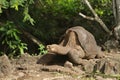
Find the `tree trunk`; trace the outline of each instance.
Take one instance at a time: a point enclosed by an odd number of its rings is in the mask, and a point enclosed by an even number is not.
[[[113,0],[113,11],[116,24],[116,27],[114,28],[114,32],[117,39],[120,40],[120,0]]]
[[[79,15],[83,17],[84,18],[89,19],[87,20],[92,20],[93,22],[93,20],[97,21],[106,32],[110,35],[112,35],[111,31],[109,30],[105,24],[101,19],[100,17],[99,19],[99,17],[93,8],[88,0],[84,0],[84,1],[94,16],[95,17],[90,17],[85,15],[80,12]]]
[[[113,11],[115,19],[115,21],[117,25],[120,25],[120,0],[113,0]]]

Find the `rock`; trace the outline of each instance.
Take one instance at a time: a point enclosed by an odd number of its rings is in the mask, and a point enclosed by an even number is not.
[[[107,52],[111,52],[114,51],[112,50],[117,51],[119,46],[119,41],[114,39],[112,39],[107,41],[106,41],[103,47],[103,49],[109,51]]]
[[[100,76],[96,76],[96,80],[118,80],[115,78],[104,78]]]
[[[88,73],[92,73],[94,71],[94,67],[96,63],[95,62],[92,58],[90,61],[89,59],[85,65],[83,65],[83,69]]]
[[[34,57],[33,59],[32,56],[27,53],[22,54],[16,61],[16,64],[21,64],[19,65],[28,64],[33,64],[35,61]]]
[[[66,61],[64,65],[64,67],[73,68],[73,64],[71,62],[67,61]]]
[[[101,72],[105,74],[111,74],[109,75],[115,74],[119,74],[120,72],[120,61],[112,58],[105,58],[101,59],[97,61],[94,69],[96,70],[94,71],[97,71]]]
[[[91,59],[86,62],[84,66],[83,64],[83,70],[84,68],[85,72],[89,73],[96,72],[105,73],[103,74],[109,75],[120,74],[120,54],[109,54],[108,56],[107,54],[105,58],[97,59]]]
[[[23,77],[25,74],[23,72],[19,72],[18,75],[19,77]]]
[[[13,68],[10,62],[10,61],[6,55],[4,55],[0,57],[0,74],[1,74],[5,76],[7,76],[12,73],[13,69],[11,68]]]
[[[96,76],[96,80],[103,80],[104,78],[100,76]]]
[[[36,58],[32,56],[27,53],[25,53],[21,55],[16,61],[16,69],[19,70],[27,70],[32,66],[27,66],[30,65],[36,64],[37,60]]]
[[[75,76],[82,74],[77,72],[76,73],[75,69],[73,69],[66,67],[55,65],[50,66],[49,64],[49,66],[45,65],[45,66],[40,67],[40,71],[44,71],[53,72],[63,73],[71,75],[77,75]]]

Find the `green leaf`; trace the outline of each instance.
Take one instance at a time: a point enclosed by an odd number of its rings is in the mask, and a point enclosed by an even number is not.
[[[29,10],[28,12],[28,8],[27,6],[24,10],[24,17],[23,22],[30,21],[31,24],[34,25],[34,21],[35,22],[33,18],[30,18],[32,17],[28,14]]]
[[[0,27],[0,31],[2,32],[6,31],[6,28],[4,27]]]
[[[2,12],[2,8],[7,9],[9,6],[9,2],[6,0],[0,0],[0,7]]]
[[[0,6],[0,13],[2,13],[2,8]]]
[[[34,0],[29,0],[29,4],[33,4],[34,2]]]
[[[17,7],[21,6],[23,7],[23,6],[26,1],[27,0],[10,0],[10,7],[13,8],[18,11],[19,8]]]
[[[15,40],[20,40],[17,34],[16,33],[15,31],[13,34],[15,38]]]

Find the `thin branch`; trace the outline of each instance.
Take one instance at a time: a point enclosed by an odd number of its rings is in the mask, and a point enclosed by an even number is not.
[[[91,17],[89,17],[81,13],[78,14],[84,18],[91,20],[94,20],[98,22],[107,33],[111,34],[111,32],[107,27],[103,21],[99,18],[97,14],[94,10],[90,4],[88,0],[84,0],[86,4],[90,10],[93,14],[95,18]]]
[[[35,43],[38,45],[42,44],[41,43],[38,39],[29,33],[23,30],[22,31],[24,35],[25,35]]]
[[[79,15],[86,19],[94,21],[92,20],[95,20],[95,18],[87,16],[82,13],[79,13]]]
[[[91,12],[92,12],[95,17],[99,17],[98,16],[92,7],[88,0],[84,0],[86,4],[89,8]]]
[[[39,39],[38,39],[34,36],[20,27],[21,26],[16,25],[17,27],[16,28],[20,30],[23,34],[33,42],[38,45],[39,45],[43,42],[39,41]]]

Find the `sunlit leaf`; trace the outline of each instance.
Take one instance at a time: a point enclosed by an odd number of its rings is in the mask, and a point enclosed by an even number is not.
[[[2,13],[2,10],[0,6],[0,13]]]

